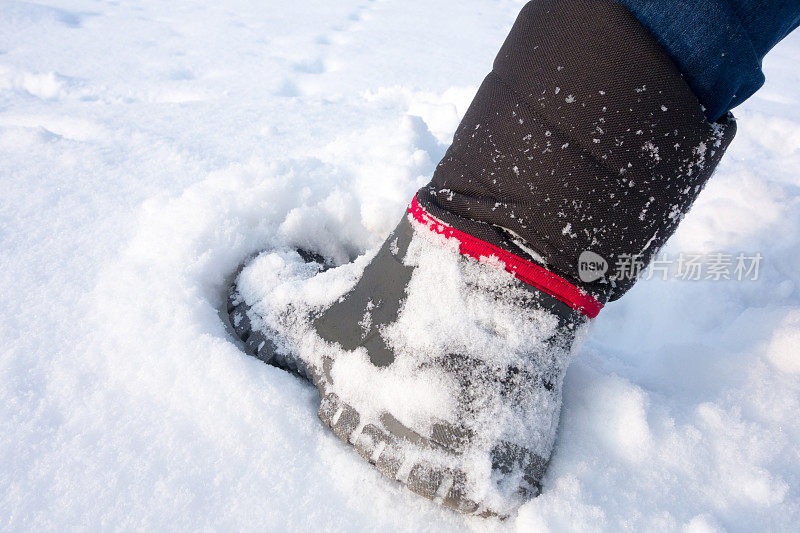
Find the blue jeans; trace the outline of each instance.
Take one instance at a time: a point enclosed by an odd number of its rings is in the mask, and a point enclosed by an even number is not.
[[[706,116],[711,121],[715,121],[752,95],[765,82],[760,63],[768,51],[800,24],[800,0],[617,0],[627,8],[653,35],[676,64],[705,109]]]

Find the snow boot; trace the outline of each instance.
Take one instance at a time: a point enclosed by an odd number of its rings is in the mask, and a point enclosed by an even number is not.
[[[506,516],[539,491],[556,438],[564,374],[590,323],[606,302],[620,297],[634,283],[639,272],[672,233],[711,174],[736,130],[731,116],[713,124],[706,122],[699,102],[650,34],[621,5],[605,0],[541,0],[525,5],[429,184],[418,191],[396,229],[377,252],[336,268],[327,268],[322,259],[309,252],[265,252],[242,270],[230,291],[228,308],[232,330],[252,355],[307,376],[321,392],[320,419],[382,473],[426,497],[465,513]]]

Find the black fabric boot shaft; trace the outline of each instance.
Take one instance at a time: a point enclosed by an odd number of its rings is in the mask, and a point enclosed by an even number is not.
[[[645,28],[624,7],[607,0],[538,0],[525,5],[455,135],[452,145],[438,167],[431,182],[418,193],[418,201],[433,215],[456,228],[523,257],[531,257],[602,301],[617,299],[634,284],[637,275],[673,232],[710,176],[736,131],[732,116],[716,124],[707,123],[699,103],[676,68]],[[594,252],[607,263],[608,274],[592,281],[592,272],[581,272],[579,260],[584,252]]]

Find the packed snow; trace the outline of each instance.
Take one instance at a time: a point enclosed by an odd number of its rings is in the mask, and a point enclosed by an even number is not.
[[[483,1],[359,0],[287,2],[71,1],[40,3],[5,1],[0,6],[0,254],[0,435],[0,528],[6,530],[85,529],[450,530],[472,529],[749,531],[754,529],[793,530],[800,521],[800,229],[800,35],[789,36],[763,62],[768,84],[737,110],[740,130],[722,165],[665,250],[671,258],[687,253],[763,255],[757,280],[685,280],[654,275],[602,311],[586,344],[567,371],[561,425],[543,493],[505,522],[456,515],[388,481],[317,421],[317,391],[296,377],[241,354],[218,318],[226,283],[243,260],[278,243],[312,249],[342,264],[374,249],[396,225],[414,191],[426,183],[522,4],[512,0]]]

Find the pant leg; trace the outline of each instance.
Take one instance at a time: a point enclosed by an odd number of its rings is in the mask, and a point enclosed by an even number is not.
[[[704,107],[707,119],[715,121],[748,98],[765,83],[760,63],[768,51],[800,24],[800,0],[617,0],[629,10],[653,35],[676,64]]]

